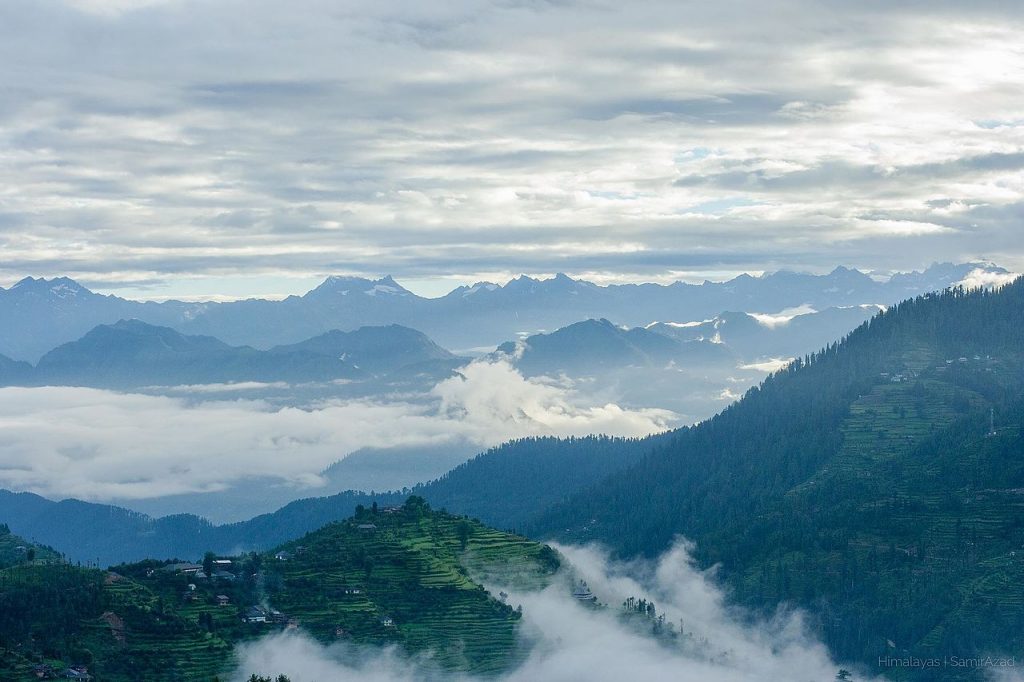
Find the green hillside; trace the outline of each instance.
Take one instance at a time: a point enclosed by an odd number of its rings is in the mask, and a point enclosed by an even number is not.
[[[58,673],[72,666],[84,665],[97,680],[208,680],[230,656],[231,643],[201,628],[147,587],[113,573],[61,564],[13,567],[0,572],[0,679],[35,679],[34,667],[45,666]]]
[[[488,528],[473,520],[431,510],[422,499],[413,497],[400,507],[359,510],[354,518],[329,525],[269,553],[225,558],[210,555],[200,563],[147,561],[103,571],[59,563],[25,562],[0,571],[0,679],[35,679],[34,666],[48,666],[57,673],[82,664],[96,680],[206,680],[232,670],[234,645],[289,628],[299,628],[324,642],[348,641],[363,644],[396,644],[407,653],[430,652],[439,670],[486,673],[508,669],[524,652],[517,650],[518,611],[490,595],[476,580],[494,580],[527,587],[544,585],[559,567],[558,555],[546,546]]]
[[[37,545],[11,533],[9,528],[6,524],[0,523],[0,569],[26,564],[37,563],[49,563],[61,560],[58,554],[48,547]]]
[[[517,611],[491,597],[476,580],[526,583],[526,587],[541,587],[558,566],[558,556],[549,548],[516,536],[496,531],[468,519],[432,511],[417,497],[401,507],[378,512],[364,510],[348,521],[330,525],[283,547],[288,559],[265,558],[268,602],[299,621],[302,627],[327,642],[345,638],[359,642],[395,641],[411,651],[429,650],[443,667],[474,672],[491,672],[507,668],[515,658]]]
[[[696,541],[698,557],[706,565],[718,563],[735,599],[768,612],[784,601],[810,610],[820,634],[840,659],[860,659],[878,671],[912,678],[913,674],[877,668],[878,656],[969,656],[992,653],[1024,654],[1024,407],[1024,280],[993,293],[952,291],[907,302],[873,319],[843,341],[778,373],[718,417],[677,433],[671,445],[545,514],[533,530],[576,540],[601,540],[625,555],[659,553],[680,533]],[[962,673],[947,670],[945,680]],[[977,670],[960,675],[973,680]]]

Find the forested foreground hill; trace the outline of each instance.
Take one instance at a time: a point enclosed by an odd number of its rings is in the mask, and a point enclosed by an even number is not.
[[[1024,406],[1024,279],[995,292],[955,290],[910,300],[882,313],[844,339],[776,374],[720,415],[695,427],[678,431],[670,444],[650,453],[634,466],[591,487],[545,513],[531,531],[578,541],[600,540],[624,555],[657,554],[679,533],[696,541],[699,559],[708,565],[717,563],[738,601],[771,610],[780,602],[798,603],[816,614],[818,627],[837,657],[877,664],[879,655],[966,656],[995,652],[1024,654]]]
[[[98,680],[207,680],[233,671],[233,645],[297,626],[325,643],[393,644],[409,654],[428,651],[439,671],[487,673],[508,669],[521,657],[517,634],[520,611],[487,593],[470,575],[514,583],[524,588],[545,587],[559,567],[559,556],[548,547],[514,535],[498,532],[471,520],[431,510],[421,498],[411,497],[402,507],[358,509],[355,518],[332,524],[269,552],[225,558],[210,556],[200,564],[148,560],[103,571],[57,563],[24,563],[0,571],[0,680],[34,679],[40,670],[60,675],[82,665]]]

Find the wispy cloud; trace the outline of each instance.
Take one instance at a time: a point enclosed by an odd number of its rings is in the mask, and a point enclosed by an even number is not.
[[[522,637],[531,647],[531,655],[518,668],[496,679],[506,682],[593,680],[600,682],[628,679],[675,680],[682,682],[758,682],[762,680],[832,680],[840,667],[828,657],[825,647],[808,633],[799,613],[781,612],[771,621],[746,620],[728,607],[712,573],[701,572],[691,563],[686,542],[679,542],[656,562],[626,564],[609,561],[605,554],[595,548],[559,547],[578,575],[584,577],[601,600],[610,606],[606,611],[593,611],[574,602],[561,582],[541,592],[521,593],[506,587],[510,603],[523,605]],[[406,681],[431,678],[429,663],[401,657],[397,651],[338,645],[326,647],[302,635],[278,635],[241,647],[237,680],[246,680],[251,673],[286,674],[296,682],[311,682],[315,680]],[[660,642],[650,636],[651,622],[630,623],[618,617],[620,604],[629,596],[654,601],[658,614],[665,615],[665,627],[684,633],[672,644]],[[453,676],[465,682],[473,680],[467,676]]]
[[[792,362],[793,358],[771,358],[771,359],[763,361],[740,365],[739,369],[750,370],[754,370],[769,373],[777,371],[783,368]]]
[[[816,311],[812,306],[805,304],[803,305],[786,309],[776,313],[747,313],[752,317],[760,324],[766,327],[771,328],[782,326],[789,323],[795,317],[802,315],[815,313]]]

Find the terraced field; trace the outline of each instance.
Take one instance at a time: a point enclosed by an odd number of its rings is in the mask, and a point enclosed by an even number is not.
[[[847,600],[842,611],[826,603],[825,636],[849,637],[848,622],[866,623],[862,631],[887,633],[878,642],[894,641],[900,651],[926,656],[943,651],[970,651],[978,641],[1003,641],[1003,651],[1016,651],[1024,644],[1024,630],[1024,464],[1021,425],[1024,421],[1024,404],[1000,383],[1001,376],[1013,376],[1006,366],[983,358],[951,361],[921,352],[883,375],[851,405],[840,427],[842,442],[837,454],[809,480],[788,491],[781,513],[790,519],[785,542],[803,547],[752,566],[742,577],[741,592],[773,594],[778,600],[799,600],[823,591]],[[996,431],[991,433],[990,409],[994,409]]]
[[[0,584],[6,609],[24,611],[17,616],[27,622],[24,632],[32,639],[15,643],[18,632],[5,623],[3,640],[16,645],[9,648],[0,644],[0,680],[37,679],[32,666],[44,664],[51,666],[58,674],[71,665],[85,665],[97,680],[157,680],[208,681],[231,660],[232,644],[184,618],[147,587],[113,573],[58,564],[13,567],[0,573]],[[61,631],[60,636],[47,637],[49,631]],[[39,646],[35,652],[30,645],[33,641]]]
[[[559,566],[557,556],[548,548],[520,537],[496,531],[471,520],[426,510],[421,504],[407,506],[375,513],[368,511],[349,521],[333,524],[281,548],[291,556],[285,560],[274,559],[273,553],[265,559],[270,604],[299,621],[300,626],[326,641],[341,639],[363,642],[398,642],[408,651],[428,652],[441,668],[490,673],[511,666],[518,656],[516,630],[519,615],[514,608],[489,594],[477,580],[524,586],[541,586]]]
[[[233,670],[235,645],[288,628],[299,628],[325,642],[349,641],[367,645],[396,644],[409,653],[426,654],[439,670],[491,674],[508,668],[520,660],[517,633],[520,612],[487,592],[479,581],[519,587],[543,587],[559,567],[559,558],[551,549],[518,536],[498,532],[472,520],[432,511],[420,498],[412,498],[403,507],[379,511],[366,509],[349,521],[335,523],[266,554],[232,557],[229,577],[211,579],[194,575],[195,570],[155,561],[123,566],[109,572],[38,561],[0,570],[0,678],[4,680],[36,679],[32,666],[46,664],[59,672],[71,665],[86,664],[97,680],[116,682],[132,680],[206,681]],[[266,622],[243,622],[250,607],[262,605]]]

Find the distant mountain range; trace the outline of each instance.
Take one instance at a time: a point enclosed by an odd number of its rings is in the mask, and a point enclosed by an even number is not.
[[[294,344],[278,346],[270,350],[276,356],[287,356],[298,353],[306,353],[322,357],[330,357],[350,365],[360,371],[372,374],[387,374],[405,367],[413,367],[433,363],[448,363],[461,360],[452,353],[436,344],[421,332],[396,324],[384,326],[365,327],[349,332],[331,330],[319,336]]]
[[[844,338],[774,374],[738,402],[701,424],[643,439],[529,439],[494,449],[413,490],[438,508],[474,516],[497,526],[524,529],[532,536],[601,543],[621,557],[657,556],[681,536],[694,541],[694,556],[704,566],[719,565],[718,575],[738,602],[770,614],[782,603],[798,605],[813,615],[807,622],[837,656],[871,663],[892,650],[916,657],[976,656],[991,652],[1021,656],[1024,646],[1018,625],[1024,621],[1024,523],[1020,512],[1024,470],[1020,456],[1024,442],[1024,278],[997,291],[951,291],[908,300],[872,318]],[[215,526],[191,515],[153,519],[113,507],[0,492],[0,518],[22,537],[51,544],[73,557],[192,556],[203,548],[268,546],[345,516],[355,504],[395,504],[403,495],[349,493],[294,502],[271,514],[233,525]],[[595,322],[581,328],[617,339],[633,337],[606,322]]]
[[[659,322],[647,326],[647,330],[685,342],[712,342],[727,347],[743,360],[752,361],[763,358],[800,356],[817,350],[841,338],[884,308],[872,303],[851,306],[832,307],[819,311],[799,309],[792,312],[774,315],[726,312],[707,320],[683,323]]]
[[[274,301],[252,299],[228,303],[140,302],[96,294],[68,278],[24,279],[0,294],[0,354],[16,360],[35,361],[57,346],[77,339],[99,325],[130,319],[175,329],[184,334],[216,337],[227,344],[265,349],[295,343],[334,330],[354,330],[361,327],[398,324],[419,330],[451,349],[489,348],[521,334],[557,329],[581,320],[606,318],[630,326],[644,326],[656,321],[685,322],[710,318],[726,310],[769,314],[802,305],[818,309],[865,304],[886,304],[957,283],[978,268],[1001,273],[1006,271],[987,264],[968,263],[959,265],[937,264],[920,273],[898,274],[882,281],[858,271],[840,267],[826,275],[779,272],[759,277],[744,275],[725,282],[694,285],[678,282],[672,285],[640,284],[601,286],[561,275],[542,281],[522,275],[503,286],[487,283],[458,288],[441,298],[429,299],[411,293],[389,277],[377,280],[332,276],[307,294]]]
[[[551,333],[533,335],[521,342],[507,342],[498,347],[496,355],[510,358],[525,375],[557,374],[563,372],[570,374],[592,374],[625,368],[662,368],[671,363],[727,364],[730,368],[735,365],[736,357],[726,346],[708,339],[698,338],[682,340],[640,327],[630,329],[616,326],[606,319],[578,322]]]
[[[264,351],[245,346],[230,346],[214,337],[184,335],[170,328],[152,325],[138,320],[122,320],[110,325],[99,325],[77,340],[64,344],[45,354],[33,369],[29,364],[0,357],[0,385],[66,385],[118,388],[239,382],[323,382],[373,378],[411,367],[437,370],[439,377],[465,361],[444,350],[420,332],[396,325],[345,332],[333,331],[300,343]]]

